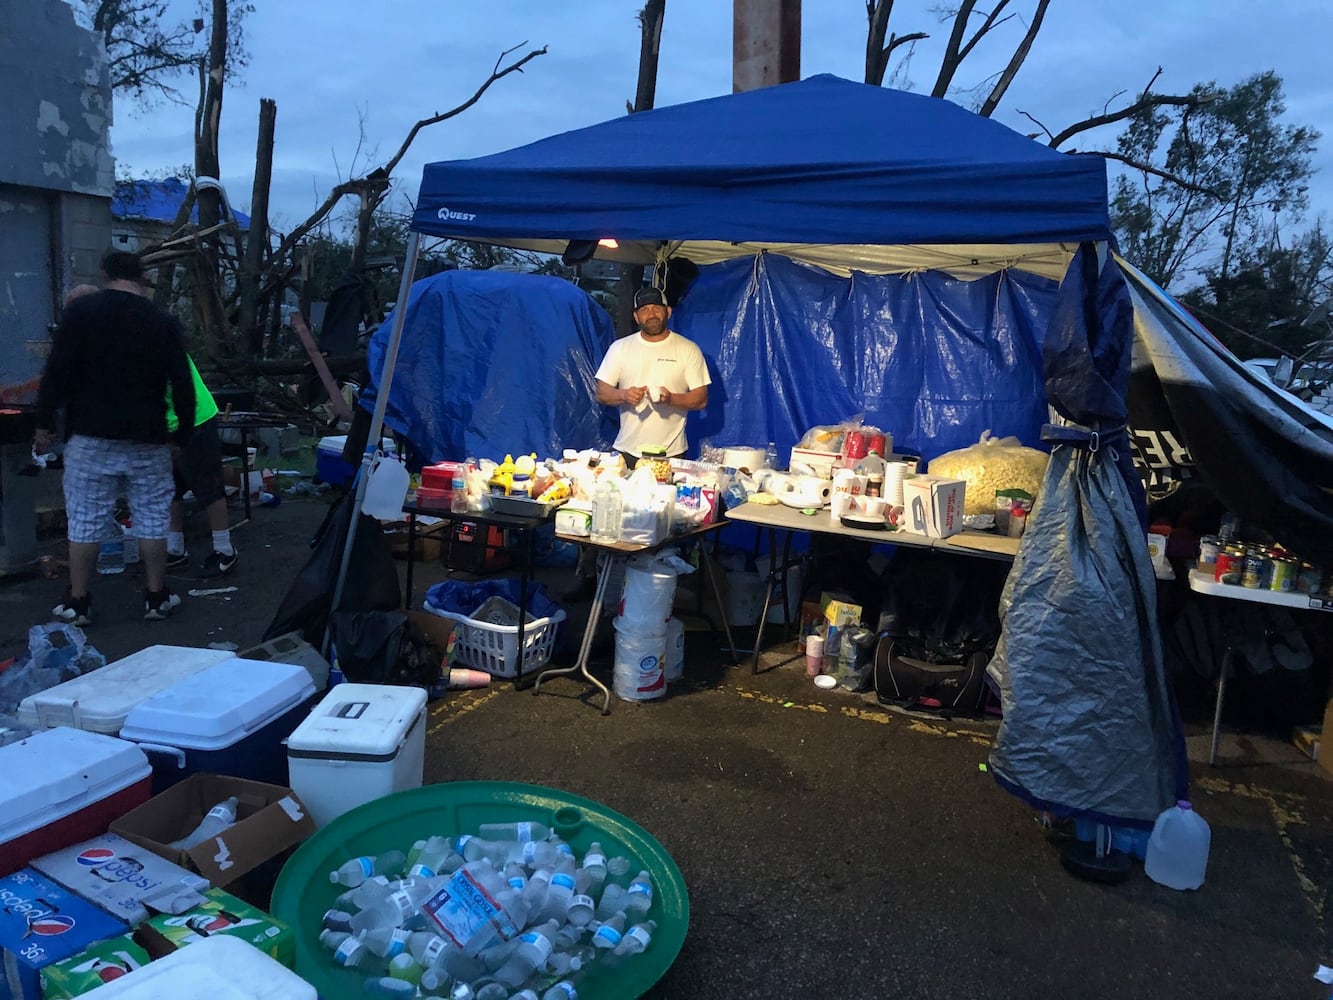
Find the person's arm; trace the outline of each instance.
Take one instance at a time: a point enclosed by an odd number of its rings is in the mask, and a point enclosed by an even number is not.
[[[183,334],[179,324],[172,318],[170,322],[170,345],[168,349],[168,374],[171,390],[171,403],[179,423],[174,435],[178,444],[187,442],[195,426],[196,402],[194,383],[190,367],[190,361],[183,342]]]
[[[637,406],[643,399],[648,391],[645,386],[619,388],[599,379],[596,383],[596,399],[601,405],[612,406],[626,405]]]
[[[67,308],[52,338],[52,345],[45,364],[38,391],[34,449],[38,454],[48,452],[53,442],[56,413],[67,405],[74,374],[72,366],[77,354],[71,343],[74,335],[69,324],[69,312]]]

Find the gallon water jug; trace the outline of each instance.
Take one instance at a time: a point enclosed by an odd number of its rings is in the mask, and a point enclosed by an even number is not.
[[[1145,858],[1145,873],[1156,882],[1177,890],[1197,889],[1203,884],[1210,846],[1211,833],[1207,823],[1193,811],[1190,802],[1181,799],[1176,805],[1162,812],[1156,820],[1147,844]]]
[[[124,537],[124,530],[114,518],[108,518],[100,544],[96,560],[96,569],[99,574],[110,575],[123,573],[125,568]]]
[[[402,520],[402,510],[411,478],[404,463],[395,457],[379,453],[370,466],[362,508],[362,512],[383,520]]]

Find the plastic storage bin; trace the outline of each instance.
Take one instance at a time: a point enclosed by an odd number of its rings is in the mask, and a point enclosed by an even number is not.
[[[289,780],[282,743],[305,717],[317,693],[309,672],[301,665],[234,658],[222,661],[149,697],[131,710],[121,731],[121,738],[139,744],[149,757],[154,769],[153,789],[156,794],[196,771],[222,774],[286,786]]]
[[[320,828],[352,808],[391,793],[420,786],[423,781],[426,692],[419,688],[346,683],[335,686],[287,739],[287,752],[290,784]]]
[[[347,435],[322,437],[316,445],[316,472],[320,480],[336,486],[344,486],[350,483],[356,474],[357,467],[343,460],[343,452],[346,445]],[[396,447],[392,439],[382,439],[381,448],[387,453],[396,454]]]
[[[146,698],[220,661],[233,658],[234,654],[227,651],[163,645],[154,645],[91,672],[23,699],[17,711],[18,721],[34,730],[65,726],[112,735],[120,731],[130,710]]]
[[[220,935],[204,938],[101,986],[84,996],[98,1000],[172,1000],[189,997],[234,1000],[263,997],[267,1000],[317,1000],[317,990],[296,974],[248,943],[236,937]]]
[[[64,727],[37,732],[23,741],[0,747],[0,833],[0,874],[12,873],[33,858],[77,843],[104,832],[112,820],[149,799],[152,770],[144,753],[136,745],[110,736]]]

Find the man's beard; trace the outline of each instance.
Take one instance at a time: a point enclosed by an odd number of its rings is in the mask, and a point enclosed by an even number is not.
[[[646,334],[653,336],[659,335],[665,332],[666,328],[666,321],[653,317],[641,323],[641,330]]]

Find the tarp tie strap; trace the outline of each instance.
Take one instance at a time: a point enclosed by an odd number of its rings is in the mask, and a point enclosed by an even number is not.
[[[1105,448],[1113,461],[1118,461],[1119,456],[1115,445],[1127,432],[1127,428],[1124,424],[1115,427],[1095,429],[1073,424],[1047,424],[1042,427],[1041,440],[1054,443],[1057,447],[1061,445],[1071,445],[1085,448],[1090,452],[1095,454]]]

